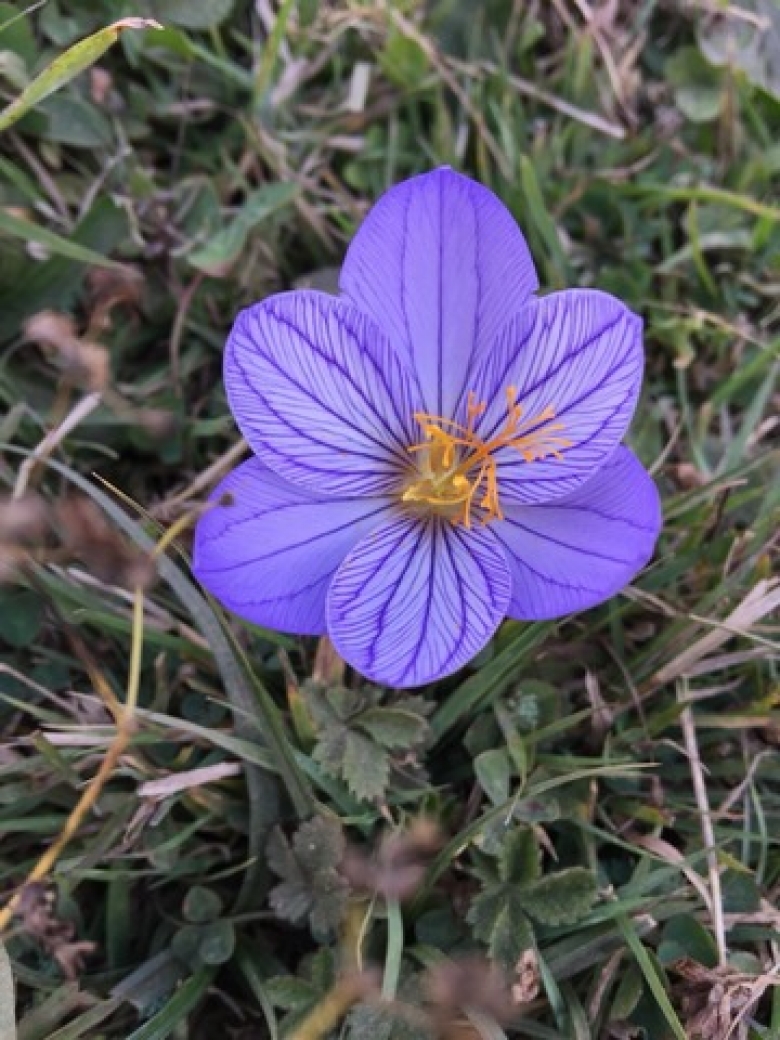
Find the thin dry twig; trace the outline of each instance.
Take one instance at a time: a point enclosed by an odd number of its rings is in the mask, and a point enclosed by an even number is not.
[[[19,499],[26,493],[31,475],[38,464],[49,456],[74,429],[99,407],[102,401],[102,392],[93,392],[82,398],[57,427],[49,432],[20,466],[12,497],[15,501]]]
[[[125,703],[121,705],[115,700],[108,705],[115,714],[116,731],[114,739],[105,756],[99,769],[69,815],[57,839],[40,858],[23,884],[14,894],[0,913],[0,935],[6,929],[29,885],[44,880],[72,838],[77,832],[86,816],[94,806],[105,784],[112,774],[119,760],[129,744],[136,727],[135,710],[139,694],[144,623],[144,589],[139,585],[135,595],[132,641]]]
[[[694,716],[690,705],[686,703],[686,690],[684,682],[678,688],[678,698],[685,706],[680,715],[680,723],[683,735],[700,822],[707,860],[711,896],[710,905],[713,927],[718,953],[719,966],[725,967],[728,962],[720,871],[709,799],[702,761],[699,752]]]

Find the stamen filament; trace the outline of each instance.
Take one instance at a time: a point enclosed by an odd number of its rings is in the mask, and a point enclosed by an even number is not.
[[[415,413],[414,417],[423,430],[424,440],[407,448],[410,453],[421,453],[420,478],[408,487],[402,495],[404,501],[424,504],[470,529],[472,523],[471,516],[473,507],[481,511],[480,521],[484,524],[504,516],[499,499],[497,451],[504,448],[513,448],[529,463],[549,457],[562,460],[562,451],[573,443],[559,434],[565,424],[551,422],[555,417],[555,409],[549,405],[534,417],[523,420],[523,406],[517,402],[517,387],[509,386],[506,391],[507,415],[503,428],[487,442],[476,433],[477,422],[485,413],[488,407],[470,392],[467,400],[465,425],[456,421],[424,412]]]

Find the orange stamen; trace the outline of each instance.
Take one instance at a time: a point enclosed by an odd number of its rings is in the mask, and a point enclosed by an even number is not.
[[[503,517],[499,498],[498,475],[495,453],[503,448],[512,448],[518,451],[526,462],[533,462],[550,456],[560,460],[564,449],[572,446],[572,442],[558,435],[564,424],[550,422],[556,417],[551,405],[531,419],[522,420],[523,407],[517,401],[517,388],[511,386],[506,389],[507,417],[503,430],[486,442],[476,432],[477,422],[486,412],[486,403],[477,402],[474,393],[469,393],[465,424],[427,413],[415,413],[414,417],[424,431],[424,440],[408,448],[410,453],[422,453],[418,479],[404,490],[403,500],[429,506],[455,523],[470,528],[472,508],[481,510],[480,520],[484,524]]]

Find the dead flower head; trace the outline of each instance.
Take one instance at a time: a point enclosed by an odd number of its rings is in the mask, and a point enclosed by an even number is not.
[[[109,522],[102,512],[87,498],[73,495],[58,501],[54,507],[54,524],[64,549],[71,555],[82,561],[95,576],[106,583],[116,584],[127,588],[148,587],[155,578],[155,567],[149,556],[128,543],[124,538]]]
[[[346,852],[342,865],[342,872],[353,887],[378,893],[386,897],[403,900],[412,896],[421,884],[431,859],[442,845],[442,834],[435,822],[423,817],[414,821],[407,831],[392,833],[384,838],[375,854],[370,857],[357,848],[350,847]]]
[[[90,941],[74,939],[75,929],[74,923],[57,918],[55,911],[56,895],[40,881],[27,885],[23,890],[16,911],[22,931],[38,942],[45,952],[56,961],[65,977],[74,982],[82,972],[85,959],[97,950],[97,944]]]
[[[29,318],[24,328],[25,337],[39,346],[58,363],[67,378],[75,384],[93,392],[102,392],[108,386],[110,375],[110,360],[108,351],[101,345],[79,337],[75,330],[75,325],[71,316],[51,311],[42,311]]]
[[[476,1029],[463,1020],[463,1012],[467,1009],[487,1014],[501,1023],[507,1023],[516,1015],[516,1009],[507,979],[500,968],[483,957],[473,956],[454,961],[445,961],[430,968],[425,979],[425,992],[430,1008],[431,1019],[437,1035],[445,1040],[460,1040],[469,1036],[477,1036]]]

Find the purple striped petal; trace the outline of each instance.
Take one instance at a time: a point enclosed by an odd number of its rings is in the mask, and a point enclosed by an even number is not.
[[[513,578],[513,594],[508,610],[510,616],[523,620],[545,620],[585,609],[607,600],[630,582],[651,558],[662,522],[659,498],[655,485],[631,451],[620,447],[594,477],[574,492],[550,505],[509,507],[505,519],[490,526],[507,551]]]
[[[345,301],[321,293],[302,291],[279,294],[240,313],[226,345],[225,380],[230,406],[238,424],[254,451],[280,476],[324,495],[381,494],[398,488],[409,465],[407,447],[417,434],[412,414],[421,405],[413,380],[383,334],[367,317]]]
[[[410,359],[420,379],[426,410],[440,416],[450,416],[462,392],[473,358],[492,345],[504,323],[523,306],[539,285],[527,244],[510,213],[491,191],[445,167],[406,181],[387,192],[371,210],[350,245],[341,274],[341,291],[385,331],[396,349]]]
[[[612,454],[623,437],[636,405],[643,371],[642,321],[614,297],[596,290],[571,290],[558,292],[533,302],[505,327],[494,348],[474,374],[472,388],[477,399],[489,405],[477,432],[487,441],[501,432],[507,419],[507,387],[515,386],[526,429],[522,432],[542,447],[546,442],[560,449],[562,458],[549,457],[527,462],[516,448],[506,447],[496,452],[501,505],[546,502],[573,491],[593,474]],[[536,421],[550,407],[556,418],[541,422]],[[562,437],[569,446],[548,440],[552,437]]]
[[[487,528],[464,531],[445,522],[419,520],[399,515],[376,529],[355,547],[334,576],[328,599],[328,630],[337,650],[354,668],[378,683],[399,687],[416,687],[454,672],[469,661],[489,640],[505,613],[511,589],[511,580],[502,548]]]
[[[261,626],[299,634],[324,634],[326,595],[334,573],[352,548],[386,517],[389,501],[379,498],[321,500],[311,492],[286,482],[256,459],[252,458],[233,471],[221,482],[210,497],[215,506],[203,514],[196,526],[192,568],[199,581],[231,611]],[[230,504],[215,504],[229,496]]]

